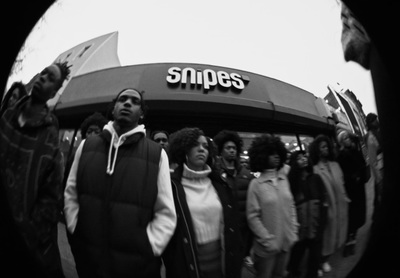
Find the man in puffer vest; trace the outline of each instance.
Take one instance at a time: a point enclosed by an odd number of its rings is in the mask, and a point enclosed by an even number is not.
[[[143,93],[135,89],[124,89],[115,97],[112,113],[113,119],[104,128],[102,133],[82,141],[76,152],[67,182],[64,197],[65,202],[64,211],[71,247],[79,277],[160,277],[161,263],[160,256],[170,239],[176,226],[176,215],[171,187],[168,158],[166,152],[156,143],[146,138],[145,126],[139,122],[144,118],[145,106]]]

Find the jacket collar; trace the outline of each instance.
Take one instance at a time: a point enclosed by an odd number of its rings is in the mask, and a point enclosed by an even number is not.
[[[261,175],[257,178],[262,182],[264,181],[268,182],[272,182],[275,174],[275,177],[279,180],[283,180],[287,179],[285,175],[285,174],[280,171],[274,171],[274,173],[266,171],[263,172],[259,174]]]
[[[49,108],[46,104],[41,112],[42,116],[40,119],[36,119],[36,120],[29,119],[25,122],[24,127],[31,128],[37,128],[35,127],[54,125],[54,124],[58,126],[58,122],[54,115],[52,113]],[[15,119],[15,121],[18,121],[18,117],[22,112],[30,98],[30,96],[25,96],[18,101],[14,109],[15,111],[14,115]]]

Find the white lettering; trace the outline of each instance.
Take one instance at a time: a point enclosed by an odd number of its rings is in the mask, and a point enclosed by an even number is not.
[[[182,74],[181,83],[186,84],[187,82],[188,74],[190,74],[190,83],[192,84],[196,84],[196,71],[192,68],[186,68],[182,70]]]
[[[180,73],[181,69],[177,67],[172,67],[168,69],[168,71],[169,75],[166,78],[167,82],[172,84],[177,83],[180,81],[181,77]]]
[[[210,69],[206,69],[202,71],[200,69],[194,70],[196,69],[190,67],[182,69],[178,67],[172,67],[168,69],[168,76],[166,77],[166,81],[171,84],[175,84],[180,82],[183,84],[187,84],[190,77],[190,85],[203,85],[204,90],[209,90],[218,85],[222,87],[227,89],[233,87],[237,90],[243,90],[245,87],[245,83],[249,82],[249,78],[245,75],[241,76],[240,74],[236,73],[228,73],[224,71],[220,71],[216,72]]]
[[[210,88],[211,87],[215,87],[213,86],[217,85],[217,77],[215,71],[208,69],[207,69],[203,71],[204,87],[204,89],[209,90]]]
[[[243,80],[242,80],[240,75],[236,73],[232,73],[231,72],[230,77],[233,79],[232,84],[236,89],[241,90],[245,88],[244,84]]]
[[[226,88],[227,88],[231,87],[232,81],[231,83],[229,74],[223,71],[218,71],[217,73],[218,79],[218,83],[222,86]]]
[[[201,70],[198,70],[197,73],[197,84],[202,85],[203,84],[202,79],[202,74]]]

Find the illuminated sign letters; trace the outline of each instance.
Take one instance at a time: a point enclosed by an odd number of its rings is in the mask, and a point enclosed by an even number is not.
[[[238,90],[243,90],[245,87],[245,82],[249,82],[249,78],[236,73],[228,73],[224,71],[215,71],[210,69],[200,70],[196,70],[192,68],[186,68],[182,69],[178,67],[172,67],[168,69],[168,77],[167,75],[166,80],[169,84],[173,85],[181,83],[181,84],[185,84],[189,83],[193,85],[203,86],[204,90],[208,91],[218,85],[226,89],[232,88]]]

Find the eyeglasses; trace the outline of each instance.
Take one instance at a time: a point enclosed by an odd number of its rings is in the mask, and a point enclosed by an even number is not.
[[[158,143],[162,142],[165,143],[169,141],[165,138],[158,138],[154,140],[154,141]]]

